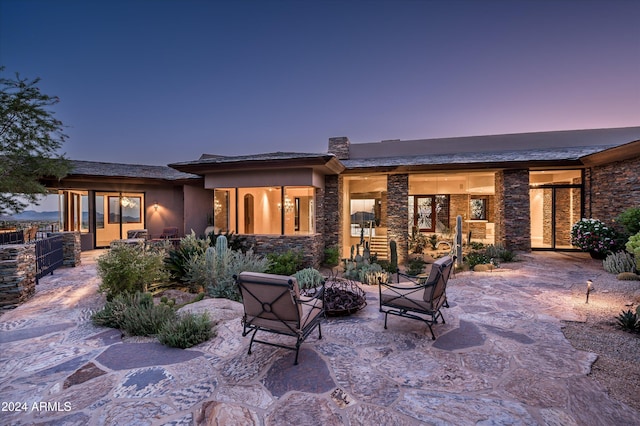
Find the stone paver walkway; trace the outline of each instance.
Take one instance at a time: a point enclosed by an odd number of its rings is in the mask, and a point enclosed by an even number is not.
[[[51,425],[190,425],[194,424],[253,425],[469,425],[474,424],[545,425],[638,425],[640,413],[610,398],[596,382],[586,376],[597,355],[575,350],[561,333],[562,320],[580,320],[571,307],[584,299],[584,282],[603,274],[600,265],[584,256],[549,253],[526,256],[526,260],[489,273],[461,273],[451,279],[448,293],[451,307],[443,312],[447,323],[433,327],[438,339],[433,342],[424,323],[390,316],[388,330],[383,329],[383,317],[378,311],[377,288],[366,288],[368,307],[351,317],[328,320],[323,326],[323,340],[313,335],[302,347],[299,366],[293,366],[293,352],[257,344],[252,355],[246,355],[249,338],[241,337],[240,304],[222,300],[204,300],[190,307],[195,310],[207,310],[220,321],[216,338],[188,350],[169,349],[148,338],[123,338],[119,331],[92,326],[90,314],[103,305],[103,298],[95,292],[99,283],[90,254],[83,254],[83,266],[59,270],[42,280],[33,299],[0,317],[0,425],[44,424]]]

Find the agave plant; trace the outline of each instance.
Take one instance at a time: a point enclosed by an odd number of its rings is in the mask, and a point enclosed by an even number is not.
[[[623,330],[633,332],[640,331],[640,323],[638,320],[638,315],[630,310],[626,310],[628,311],[624,311],[620,314],[616,318],[617,323]]]

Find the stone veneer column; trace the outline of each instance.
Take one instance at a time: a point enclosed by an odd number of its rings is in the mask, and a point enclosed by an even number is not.
[[[337,159],[342,160],[349,159],[350,157],[349,150],[350,142],[347,137],[336,137],[332,138],[329,138],[329,146],[328,153],[335,155]]]
[[[4,245],[0,246],[0,310],[14,308],[27,300],[34,295],[36,283],[35,279],[36,273],[35,244],[17,244],[15,245]]]
[[[58,233],[54,233],[51,235],[62,235],[63,239],[63,266],[70,266],[74,267],[81,264],[81,238],[79,232],[60,232]]]
[[[409,181],[408,174],[398,174],[396,175],[389,175],[387,181],[387,213],[388,241],[395,240],[397,245],[398,255],[398,263],[402,264],[406,262],[408,255],[408,201]]]
[[[342,191],[342,177],[337,175],[325,175],[325,181],[323,213],[324,217],[324,229],[322,233],[324,240],[324,246],[329,247],[336,246],[341,247],[340,234],[340,230],[342,222],[342,211],[340,207],[340,203]]]
[[[510,250],[531,251],[530,197],[529,190],[529,170],[505,170],[495,174],[496,210],[496,243],[501,243]]]

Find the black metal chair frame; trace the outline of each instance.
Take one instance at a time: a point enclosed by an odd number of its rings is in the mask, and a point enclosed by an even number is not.
[[[385,283],[379,277],[379,288],[380,312],[385,313],[385,317],[384,328],[387,329],[388,314],[423,321],[428,327],[432,336],[432,340],[436,339],[432,326],[433,324],[437,324],[439,318],[443,323],[446,323],[441,311],[442,307],[448,308],[449,306],[446,295],[446,287],[455,262],[455,255],[443,274],[443,267],[433,264],[431,268],[437,268],[437,275],[428,281],[427,279],[417,279],[417,277],[404,274],[397,272],[397,278],[399,284],[401,276],[414,286],[402,286]],[[440,279],[444,280],[443,284],[442,293],[434,303],[434,297],[435,293],[438,288],[437,284]],[[383,302],[383,287],[390,290],[395,295],[391,299]],[[422,302],[425,289],[431,287],[431,291],[430,302]],[[417,296],[419,303],[408,296]],[[425,308],[424,303],[429,303],[429,307]],[[416,315],[418,314],[426,315],[426,317]]]
[[[312,297],[297,297],[293,288],[294,282],[290,279],[287,284],[272,283],[264,284],[279,289],[270,302],[265,302],[247,288],[243,283],[249,283],[260,284],[259,280],[254,281],[234,276],[236,282],[239,287],[242,298],[252,298],[262,305],[262,311],[254,319],[260,318],[260,315],[267,313],[275,316],[277,320],[283,325],[286,330],[280,330],[266,327],[256,324],[248,320],[246,310],[242,318],[243,328],[242,336],[244,337],[252,333],[248,352],[248,356],[252,353],[251,349],[254,342],[276,347],[292,350],[296,351],[294,365],[298,365],[298,358],[300,346],[316,327],[318,327],[319,339],[322,339],[321,322],[325,317],[324,305],[321,313],[305,325],[306,319],[313,314],[313,309],[309,310],[307,317],[303,318],[298,315],[294,328],[291,321],[286,320],[273,311],[272,306],[278,301],[283,298],[291,298],[295,304],[313,306],[316,299],[322,299],[324,296],[324,283]],[[283,335],[296,337],[296,341],[295,346],[287,345],[256,339],[256,332],[263,331]],[[305,324],[303,328],[301,324]]]

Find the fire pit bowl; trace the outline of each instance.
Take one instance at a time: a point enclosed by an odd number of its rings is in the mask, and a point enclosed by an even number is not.
[[[342,278],[332,277],[325,280],[325,285],[324,302],[326,315],[334,317],[351,315],[366,306],[365,292],[359,286],[357,282]]]

